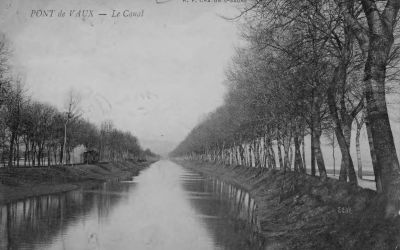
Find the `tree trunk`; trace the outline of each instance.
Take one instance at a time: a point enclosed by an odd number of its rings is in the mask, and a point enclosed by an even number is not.
[[[342,162],[344,165],[344,167],[341,167],[340,177],[339,179],[346,181],[347,179],[347,174],[345,174],[347,171],[351,184],[357,186],[357,179],[354,168],[353,162],[350,154],[350,150],[347,141],[346,143],[346,138],[345,133],[349,139],[349,132],[346,132],[342,129],[342,124],[339,118],[336,105],[335,90],[335,84],[341,79],[343,72],[340,72],[346,70],[340,65],[335,69],[334,76],[331,82],[329,88],[327,92],[327,99],[330,113],[334,121],[336,137],[341,151],[342,157]],[[351,124],[350,126],[350,134],[351,132]]]
[[[267,138],[264,134],[263,140],[264,138],[263,143],[263,155],[264,157],[263,156],[264,166],[266,168],[271,168],[269,150],[267,140]]]
[[[269,138],[268,143],[268,144],[270,156],[272,167],[274,169],[276,169],[277,168],[275,156],[275,152],[272,145],[272,142]]]
[[[40,146],[38,146],[38,150],[37,157],[38,167],[42,166],[41,165],[41,157],[42,151]]]
[[[283,170],[284,169],[282,155],[281,148],[281,144],[280,139],[277,140],[278,152],[278,156],[279,160],[280,170]]]
[[[60,148],[59,161],[60,165],[63,165],[64,151],[64,144],[61,144]]]
[[[290,171],[289,153],[290,146],[289,139],[287,138],[289,136],[286,136],[286,138],[283,139],[284,155],[285,153],[284,158],[284,171],[285,173],[288,169]]]
[[[35,146],[34,142],[31,143],[31,146],[30,155],[31,153],[30,157],[32,161],[32,165],[34,168],[35,164],[35,156],[36,158],[35,153]]]
[[[239,161],[239,157],[238,148],[234,143],[234,147],[233,145],[235,160],[236,160],[235,165],[239,165],[240,164]]]
[[[312,139],[314,143],[315,157],[317,164],[320,176],[321,179],[324,180],[327,178],[327,175],[324,161],[320,143],[321,130],[320,130],[319,126],[314,126],[314,135],[313,139]]]
[[[15,132],[12,132],[11,135],[9,149],[8,163],[8,167],[12,167],[13,165],[13,158],[14,148],[15,136]]]
[[[306,164],[305,151],[305,136],[303,132],[302,139],[302,143],[301,141],[302,147],[302,158],[303,168],[303,172],[306,173],[306,168],[307,168]]]
[[[333,174],[335,177],[336,173],[336,164],[335,149],[335,132],[333,132],[332,137],[332,149],[333,165]]]
[[[53,147],[53,151],[54,165],[57,165],[57,148],[55,147]]]
[[[241,161],[241,165],[244,166],[245,166],[246,163],[245,162],[244,150],[243,145],[241,142],[239,146],[239,150]]]
[[[375,179],[377,192],[380,193],[382,193],[382,178],[381,170],[378,166],[375,149],[374,150],[374,145],[372,137],[371,128],[367,118],[365,118],[365,120],[367,135],[370,149],[370,153],[372,162]]]
[[[64,138],[63,145],[62,149],[64,150],[63,155],[66,159],[67,154],[66,149],[67,145],[66,147],[67,139],[67,126],[68,120],[67,120],[64,125]],[[63,158],[62,156],[61,160]],[[63,164],[63,162],[60,163]]]
[[[71,152],[70,148],[68,148],[66,156],[67,164],[71,164]]]
[[[303,172],[303,166],[301,157],[300,148],[299,138],[296,134],[294,137],[295,153],[295,155],[294,170],[299,172]]]
[[[264,155],[264,168],[271,168],[269,152],[269,150],[265,143],[264,143],[263,147],[264,151],[263,149]]]
[[[386,200],[385,213],[386,217],[394,217],[398,215],[400,204],[400,168],[393,137],[388,114],[385,96],[385,87],[386,69],[389,59],[390,52],[394,41],[393,32],[395,28],[398,13],[400,6],[398,0],[394,1],[387,1],[383,11],[380,12],[375,1],[367,0],[362,0],[361,2],[368,26],[368,31],[360,29],[360,25],[357,21],[351,14],[349,8],[341,2],[339,4],[347,24],[351,27],[359,42],[363,55],[366,59],[364,73],[364,82],[366,101],[368,126],[372,140],[373,148],[376,154],[376,163],[375,173],[379,174],[377,181],[378,186],[379,177],[381,177],[382,191],[385,195]]]
[[[370,36],[370,47],[367,61],[365,67],[365,77],[367,109],[367,118],[370,125],[373,144],[376,153],[378,172],[381,172],[382,186],[382,190],[386,195],[387,200],[386,211],[386,216],[389,217],[397,216],[400,208],[400,169],[387,109],[385,94],[385,89],[386,67],[391,46],[393,43],[393,35],[374,35]],[[384,28],[377,25],[376,30],[385,33],[385,30],[379,30]]]
[[[48,157],[47,156],[48,160],[48,167],[50,167],[51,163],[51,156],[50,149],[49,147],[47,151]]]
[[[310,144],[311,150],[311,175],[314,176],[316,175],[316,170],[315,153],[315,146],[314,141],[315,133],[313,125],[311,125],[311,146]]]
[[[345,142],[347,150],[350,151],[351,139],[351,122],[347,121],[342,121],[342,129]],[[348,160],[344,157],[342,157],[340,172],[339,176],[339,180],[346,182],[347,182],[347,178],[349,175],[349,171],[348,166],[349,166],[348,162],[345,161]],[[344,152],[346,150],[345,148]]]
[[[253,147],[254,151],[253,149],[254,160],[255,164],[254,164],[256,168],[258,168],[260,164],[259,151],[258,143],[258,139],[255,139],[253,142]]]
[[[358,176],[361,180],[363,176],[362,171],[362,161],[361,157],[360,142],[360,135],[362,127],[362,123],[358,122],[357,123],[356,140],[356,146],[357,156],[358,172]]]
[[[20,149],[19,140],[20,142],[19,136],[16,136],[16,166],[19,167],[20,165],[19,161],[20,157]]]
[[[24,167],[28,166],[27,165],[27,149],[25,148],[27,148],[25,143],[24,159]]]

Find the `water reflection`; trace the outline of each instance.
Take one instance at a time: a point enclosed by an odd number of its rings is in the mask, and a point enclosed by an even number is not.
[[[183,182],[185,190],[187,190],[192,204],[199,212],[199,214],[205,222],[205,226],[209,229],[218,249],[256,249],[261,248],[262,243],[257,234],[253,233],[257,228],[257,220],[255,215],[256,205],[254,200],[250,197],[249,193],[233,185],[212,177],[205,177],[197,173],[187,171]]]
[[[82,191],[82,190],[63,193],[55,195],[49,195],[31,198],[8,204],[0,208],[0,239],[1,237],[0,249],[40,249],[56,238],[62,238],[65,230],[70,226],[75,224],[80,221],[86,221],[91,214],[96,214],[99,221],[106,220],[108,215],[113,207],[123,198],[123,194],[128,192],[130,186],[122,186],[115,183],[108,183],[97,188],[92,193],[92,190]],[[113,190],[118,196],[108,194],[108,190]]]
[[[168,161],[160,161],[144,171],[132,180],[116,183],[106,183],[94,189],[88,190],[80,190],[54,195],[41,196],[16,202],[0,207],[0,249],[160,249],[254,249],[248,228],[244,222],[256,224],[256,219],[254,215],[255,204],[247,192],[213,178],[207,178]]]

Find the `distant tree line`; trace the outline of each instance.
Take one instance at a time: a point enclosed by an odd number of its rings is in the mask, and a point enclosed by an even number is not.
[[[10,75],[8,59],[10,55],[6,40],[2,39],[0,43],[0,158],[2,166],[45,166],[67,164],[71,163],[71,153],[78,145],[83,145],[86,149],[98,152],[100,161],[118,161],[131,159],[135,160],[154,155],[150,150],[144,151],[140,146],[138,139],[129,132],[124,132],[115,128],[111,121],[105,121],[99,127],[82,117],[82,113],[79,108],[79,96],[71,90],[68,95],[65,111],[61,111],[52,105],[33,100],[26,93],[20,79],[16,79]]]
[[[400,34],[396,28],[397,16],[400,6],[400,0],[375,1],[371,0],[324,0],[318,1],[300,0],[249,1],[248,8],[238,17],[245,21],[242,30],[247,44],[238,50],[226,73],[226,83],[229,88],[224,104],[193,129],[181,144],[173,151],[171,155],[206,161],[274,169],[279,166],[282,171],[293,171],[306,174],[304,139],[307,134],[311,137],[311,175],[316,175],[316,170],[323,181],[327,176],[324,158],[321,148],[321,136],[336,137],[341,153],[340,181],[349,182],[355,186],[358,180],[350,150],[353,123],[357,124],[356,136],[358,176],[362,177],[362,168],[359,137],[361,128],[366,126],[377,191],[383,194],[386,216],[397,216],[400,208],[400,169],[387,109],[386,94],[391,91],[391,86],[398,87],[396,79],[399,46],[395,42],[395,37]]]

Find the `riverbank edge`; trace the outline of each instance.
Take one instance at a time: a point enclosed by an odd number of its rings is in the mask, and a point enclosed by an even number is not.
[[[6,168],[0,169],[0,205],[4,205],[16,201],[36,196],[53,194],[66,192],[82,188],[91,188],[105,182],[114,181],[130,178],[139,174],[139,172],[158,160],[150,160],[145,162],[136,162],[130,161],[103,163],[69,166],[64,166],[32,168]]]
[[[175,163],[207,175],[216,177],[226,182],[239,186],[248,192],[255,201],[257,206],[256,212],[258,225],[252,229],[264,238],[264,249],[395,249],[400,244],[400,222],[399,218],[390,221],[384,219],[380,208],[381,198],[372,190],[354,187],[330,178],[323,183],[319,178],[306,175],[298,175],[294,173],[283,173],[277,170],[258,169],[239,166],[228,166],[206,162],[172,159]]]

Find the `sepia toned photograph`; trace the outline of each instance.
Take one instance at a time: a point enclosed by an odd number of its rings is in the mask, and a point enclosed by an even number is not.
[[[0,250],[345,250],[400,250],[400,0],[61,0],[0,0]]]

